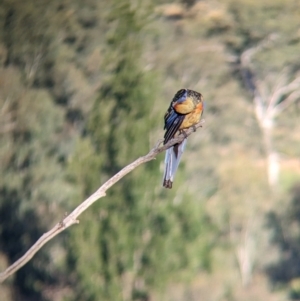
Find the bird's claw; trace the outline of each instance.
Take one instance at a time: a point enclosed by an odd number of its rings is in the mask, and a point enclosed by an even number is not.
[[[180,130],[180,134],[184,134],[183,135],[186,139],[188,136],[184,130]]]

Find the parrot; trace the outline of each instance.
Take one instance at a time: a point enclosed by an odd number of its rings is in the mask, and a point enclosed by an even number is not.
[[[180,89],[173,98],[167,111],[164,116],[165,125],[164,126],[165,131],[163,144],[165,144],[177,135],[177,134],[184,133],[184,129],[192,127],[200,121],[204,110],[203,96],[198,92],[188,89]],[[173,184],[175,174],[178,168],[180,160],[186,146],[187,138],[186,138],[180,143],[178,143],[166,150],[165,161],[165,166],[163,180],[163,187],[171,189]]]

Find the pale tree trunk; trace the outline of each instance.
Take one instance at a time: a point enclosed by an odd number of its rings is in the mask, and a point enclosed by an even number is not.
[[[256,258],[256,242],[255,238],[256,236],[253,230],[253,220],[249,219],[248,221],[241,231],[237,233],[232,226],[230,230],[230,235],[231,241],[234,247],[237,261],[241,278],[241,281],[244,288],[251,284],[253,275],[253,271]]]
[[[257,94],[254,98],[255,115],[259,126],[262,132],[263,138],[263,145],[266,157],[268,183],[270,187],[275,187],[278,183],[280,170],[280,166],[279,155],[274,148],[273,139],[274,123],[275,125],[274,116],[269,114],[267,108],[262,104],[266,103]]]
[[[280,162],[279,155],[276,151],[274,147],[273,140],[274,120],[274,116],[268,116],[269,114],[265,111],[262,117],[257,116],[257,120],[263,136],[263,140],[264,148],[266,156],[267,170],[268,182],[270,187],[274,187],[278,184],[280,169]]]
[[[258,52],[265,48],[269,47],[274,39],[270,38],[263,41],[258,45],[243,52],[240,60],[242,76],[246,86],[249,89],[253,96],[253,100],[255,115],[263,136],[263,144],[266,156],[268,181],[270,187],[274,187],[277,186],[279,180],[280,166],[280,159],[273,142],[273,132],[276,125],[276,117],[292,104],[300,100],[300,75],[296,76],[292,79],[290,79],[291,76],[289,70],[283,70],[280,75],[277,85],[266,95],[263,91],[267,91],[267,84],[264,79],[258,80],[255,71],[255,67],[252,61],[252,57]]]
[[[268,180],[269,186],[274,187],[278,184],[280,169],[280,161],[279,155],[274,148],[273,143],[273,121],[271,120],[265,120],[265,122],[261,127],[263,134],[264,142],[264,146],[267,158],[267,168]]]

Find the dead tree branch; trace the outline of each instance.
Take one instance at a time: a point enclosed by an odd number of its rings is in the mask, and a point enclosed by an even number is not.
[[[161,141],[152,149],[146,155],[139,158],[130,164],[125,167],[107,181],[95,192],[84,201],[69,214],[65,217],[59,222],[50,230],[42,235],[32,247],[19,259],[5,270],[4,272],[0,273],[0,283],[6,279],[13,274],[29,261],[47,242],[72,225],[79,223],[78,216],[84,212],[88,208],[96,201],[106,195],[106,191],[115,184],[122,178],[140,165],[147,162],[153,160],[160,153],[171,147],[171,146],[175,144],[183,141],[185,137],[191,135],[197,128],[202,127],[204,120],[202,120],[196,126],[195,124],[195,129],[191,128],[185,131],[185,135],[182,134],[169,141],[166,145],[160,146]]]

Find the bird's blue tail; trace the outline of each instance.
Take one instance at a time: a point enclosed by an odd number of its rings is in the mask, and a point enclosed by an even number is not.
[[[166,188],[172,188],[172,186],[174,179],[175,174],[178,168],[179,163],[185,147],[186,145],[187,139],[185,139],[179,144],[177,144],[173,146],[166,150],[165,161],[165,167],[163,181],[163,186]]]

